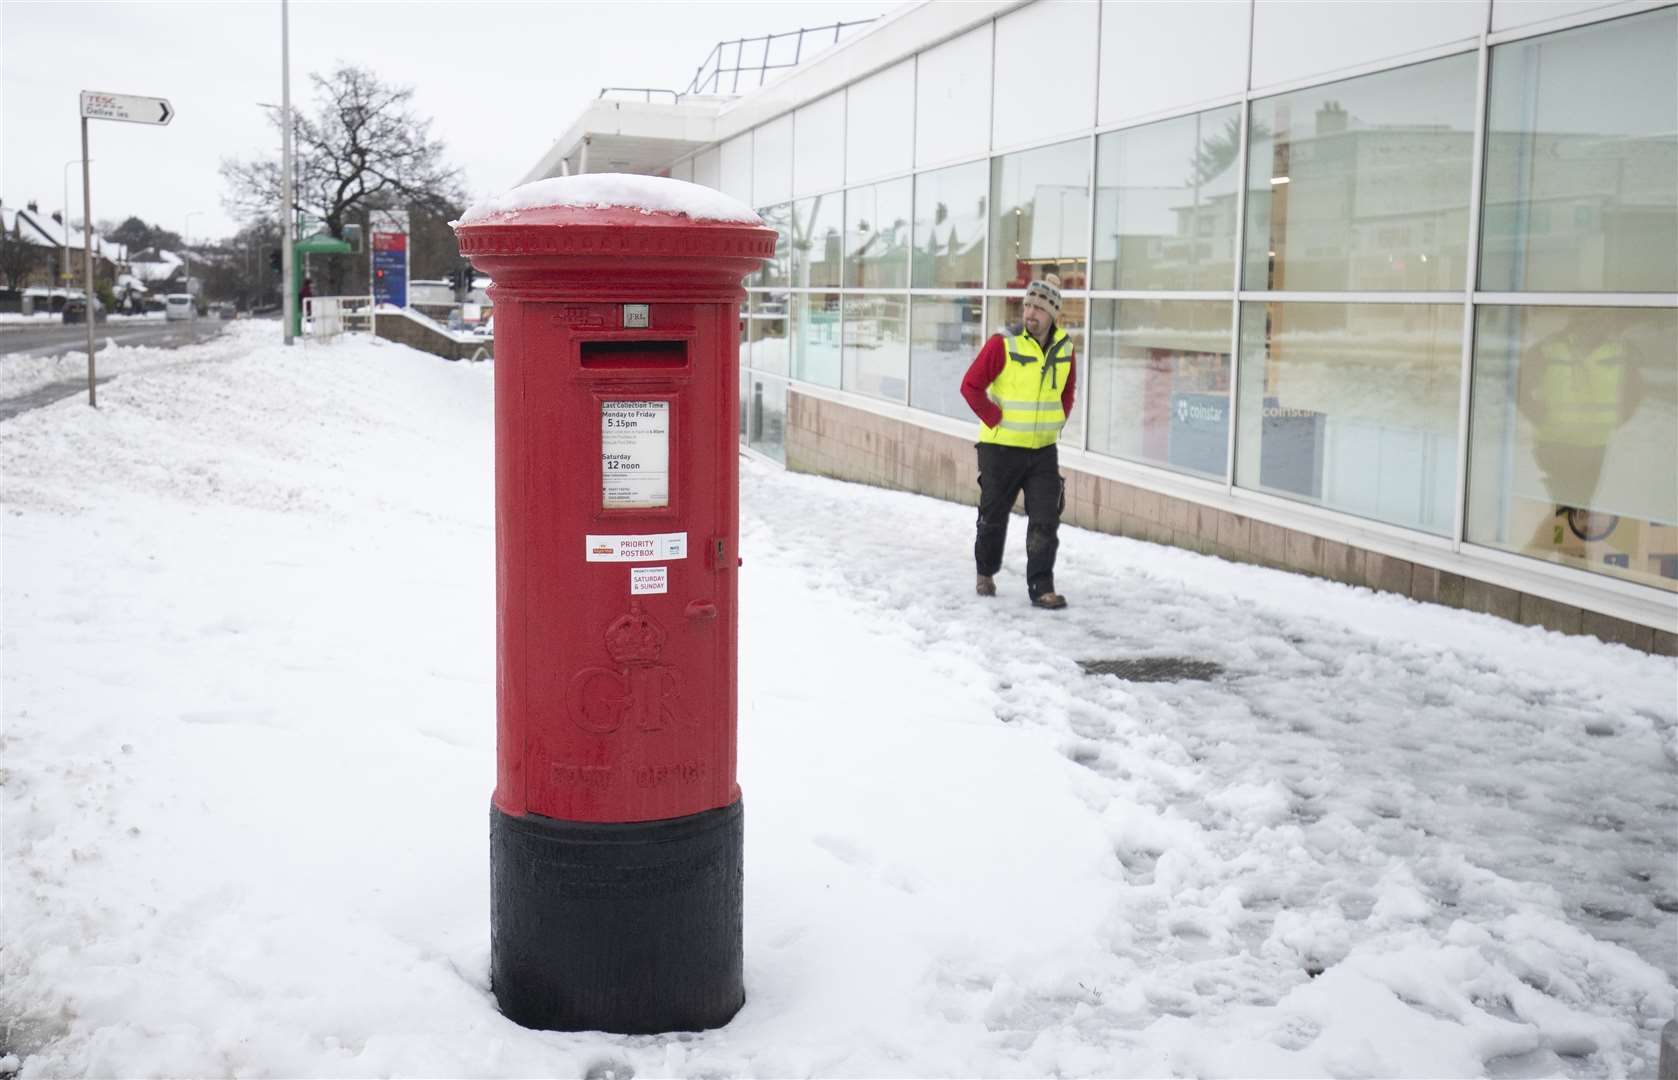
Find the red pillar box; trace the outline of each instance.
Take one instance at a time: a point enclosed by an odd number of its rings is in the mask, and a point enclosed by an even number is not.
[[[527,1027],[633,1033],[704,1029],[725,1024],[742,1005],[743,819],[737,777],[738,310],[743,278],[774,252],[775,237],[748,208],[707,188],[663,178],[599,174],[536,182],[472,208],[456,226],[461,252],[494,280],[498,707],[498,775],[491,814],[492,983],[503,1013]]]

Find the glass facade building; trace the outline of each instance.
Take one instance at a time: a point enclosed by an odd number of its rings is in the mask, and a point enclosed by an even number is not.
[[[970,420],[958,382],[986,336],[1017,319],[1026,283],[1049,270],[1063,279],[1064,324],[1078,345],[1079,404],[1062,437],[1066,463],[1138,483],[1247,501],[1322,537],[1374,534],[1493,566],[1534,568],[1580,590],[1669,607],[1678,590],[1678,5],[1471,0],[1445,5],[1376,0],[1347,5],[1249,0],[1195,4],[1040,1],[892,48],[893,20],[844,47],[870,49],[871,72],[805,101],[785,92],[753,127],[670,162],[667,174],[717,186],[755,207],[784,240],[743,307],[743,443],[779,458],[789,395],[803,387],[952,434]],[[1019,63],[1010,44],[1028,35],[1056,43],[1054,72]]]

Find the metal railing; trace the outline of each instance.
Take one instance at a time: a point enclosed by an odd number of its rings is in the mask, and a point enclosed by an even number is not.
[[[741,75],[757,74],[756,87],[762,87],[769,71],[796,67],[802,60],[802,53],[807,37],[814,44],[828,45],[839,42],[845,28],[870,24],[875,18],[837,22],[833,24],[770,35],[719,42],[697,69],[694,77],[682,96],[698,94],[735,94],[740,92]],[[792,57],[788,60],[774,56],[777,42],[790,42]],[[732,49],[732,67],[724,65]],[[748,45],[757,56],[748,59]]]
[[[372,295],[305,297],[302,307],[303,336],[320,341],[329,341],[346,332],[373,332],[375,304]]]
[[[748,76],[747,90],[753,88],[748,78],[756,72],[756,87],[762,87],[770,71],[794,68],[802,62],[806,40],[815,45],[835,44],[840,40],[846,28],[867,25],[878,20],[878,16],[868,19],[845,21],[780,33],[718,42],[697,69],[688,87],[683,92],[659,88],[609,86],[601,89],[596,99],[653,101],[655,94],[675,104],[686,96],[740,93],[741,76]],[[724,66],[732,50],[733,66]],[[748,58],[748,46],[755,58]]]

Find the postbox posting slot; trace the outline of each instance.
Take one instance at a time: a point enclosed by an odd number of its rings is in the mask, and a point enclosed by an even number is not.
[[[688,361],[688,342],[684,340],[661,340],[609,339],[605,340],[585,340],[580,342],[582,367],[594,369],[673,369],[686,368]]]

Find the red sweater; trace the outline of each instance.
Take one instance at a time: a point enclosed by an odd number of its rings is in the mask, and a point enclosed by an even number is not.
[[[991,335],[965,374],[961,386],[962,395],[972,410],[987,427],[995,427],[1002,421],[1002,410],[986,395],[989,386],[1003,370],[1007,360],[1006,346],[1002,335]],[[1070,418],[1074,399],[1076,363],[1067,363],[1061,401],[1066,415]],[[1069,341],[1066,356],[1069,361],[1073,359]]]

